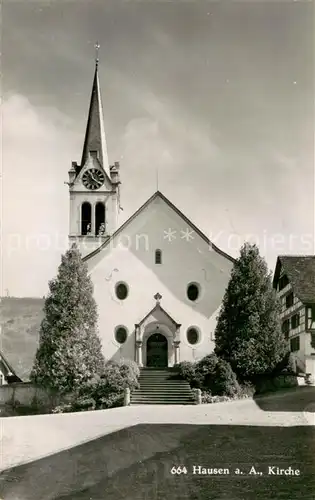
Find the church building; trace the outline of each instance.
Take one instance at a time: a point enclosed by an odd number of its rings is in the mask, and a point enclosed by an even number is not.
[[[214,350],[214,333],[218,314],[229,279],[234,259],[215,246],[162,192],[157,191],[123,224],[119,225],[121,173],[119,161],[110,166],[106,146],[98,69],[98,59],[96,64],[81,163],[73,162],[69,172],[70,219],[69,244],[76,242],[87,265],[94,287],[94,296],[97,302],[99,318],[98,327],[106,360],[134,359],[140,367],[170,367],[183,360],[196,361]]]

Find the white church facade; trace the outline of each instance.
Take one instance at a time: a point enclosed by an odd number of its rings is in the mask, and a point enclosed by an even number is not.
[[[198,228],[159,191],[155,192],[125,223],[119,226],[120,196],[120,166],[118,162],[110,166],[107,155],[97,61],[96,65],[81,164],[73,162],[69,174],[70,218],[69,244],[76,242],[87,265],[94,287],[94,296],[97,302],[99,318],[98,326],[104,355],[107,360],[133,359],[143,367],[170,367],[183,360],[197,360],[213,351],[216,320],[229,279],[234,260],[210,242]]]

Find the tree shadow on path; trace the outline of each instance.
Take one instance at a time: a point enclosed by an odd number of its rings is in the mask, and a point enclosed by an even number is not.
[[[217,500],[278,499],[293,500],[297,499],[310,500],[314,498],[315,484],[315,428],[310,426],[284,427],[274,427],[199,425],[141,424],[114,433],[42,459],[3,472],[1,476],[1,498],[16,500],[101,500],[180,499]],[[209,475],[194,474],[195,467],[228,469],[228,473]],[[285,468],[290,466],[301,471],[298,476],[276,474],[276,467]],[[171,474],[174,466],[186,466],[187,474]],[[250,474],[252,466],[256,470]]]
[[[255,402],[259,407],[261,409],[265,411],[280,412],[309,412],[314,414],[314,426],[315,424],[315,387],[299,387],[297,388],[289,389],[265,395],[259,395],[254,397]]]

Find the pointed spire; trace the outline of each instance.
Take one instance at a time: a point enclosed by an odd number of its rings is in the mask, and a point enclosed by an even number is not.
[[[81,163],[81,167],[83,166],[88,157],[90,152],[96,152],[99,160],[103,168],[109,177],[110,179],[110,171],[107,151],[103,115],[98,70],[99,57],[98,56],[99,45],[98,43],[94,45],[96,50],[95,65],[95,70],[89,110],[82,157]]]

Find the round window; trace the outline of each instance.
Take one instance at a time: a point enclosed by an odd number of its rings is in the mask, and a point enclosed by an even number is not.
[[[199,337],[199,333],[197,329],[193,327],[190,327],[187,331],[187,339],[189,343],[189,344],[193,345],[198,343]]]
[[[116,295],[118,299],[123,300],[127,298],[128,292],[128,288],[126,284],[124,283],[118,283],[116,286]]]
[[[125,342],[127,338],[127,329],[124,327],[118,327],[115,332],[115,340],[120,344],[126,343]]]
[[[198,285],[194,283],[192,283],[188,285],[187,290],[187,296],[190,301],[195,301],[198,299],[200,291]]]

